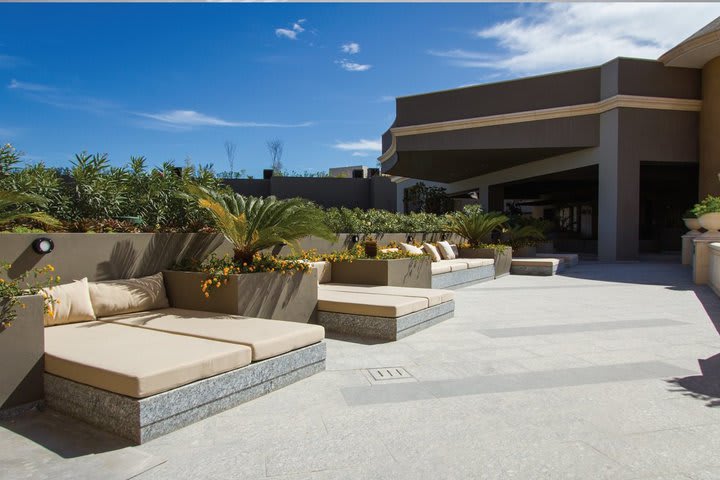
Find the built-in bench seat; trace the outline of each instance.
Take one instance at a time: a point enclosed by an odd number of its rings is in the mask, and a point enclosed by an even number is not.
[[[332,265],[327,262],[317,262],[312,265],[319,270],[318,299],[316,321],[328,330],[350,336],[394,341],[428,327],[452,316],[454,311],[454,293],[450,291],[421,288],[358,284],[332,283]]]
[[[562,267],[567,268],[577,265],[579,262],[579,258],[578,254],[570,253],[537,253],[536,256],[538,258],[556,258],[562,261]]]
[[[556,274],[561,264],[561,260],[557,258],[513,258],[510,273],[516,275],[552,276]]]
[[[478,258],[459,258],[455,259],[445,259],[431,263],[432,277],[432,288],[446,288],[457,287],[494,279],[495,274],[494,263],[494,259]]]
[[[100,317],[96,320],[86,321],[70,318],[75,323],[46,321],[45,336],[45,394],[48,406],[137,442],[142,443],[316,373],[325,368],[324,328],[315,325],[171,308],[157,308]],[[152,287],[153,275],[131,285],[102,285],[94,289],[93,304],[84,310],[108,313],[114,300],[126,312],[145,302],[167,306],[168,302],[159,276],[159,287]],[[63,298],[66,310],[72,312],[72,300]],[[79,281],[69,285],[77,297]],[[62,297],[62,285],[51,295]],[[76,305],[81,305],[85,300],[75,298]]]

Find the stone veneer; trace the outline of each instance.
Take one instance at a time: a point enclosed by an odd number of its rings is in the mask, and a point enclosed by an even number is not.
[[[478,267],[432,275],[432,288],[443,289],[441,288],[461,287],[476,283],[487,281],[495,279],[495,265],[487,265]]]
[[[141,399],[132,398],[85,385],[50,374],[45,373],[45,392],[47,404],[54,409],[121,436],[139,444],[143,443],[312,375],[325,369],[326,347],[324,341],[279,356],[251,364],[245,367],[191,383],[172,390]]]

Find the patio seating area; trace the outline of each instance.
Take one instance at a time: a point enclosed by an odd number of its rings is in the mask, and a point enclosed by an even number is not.
[[[697,360],[714,357],[720,348],[716,326],[720,326],[720,300],[708,287],[693,285],[687,268],[671,263],[608,264],[584,262],[564,274],[548,277],[515,275],[455,290],[455,317],[394,343],[361,343],[327,339],[326,371],[138,446],[48,409],[0,422],[0,461],[8,478],[28,477],[49,478],[87,478],[100,468],[107,477],[152,480],[176,478],[382,479],[455,478],[510,478],[705,479],[720,476],[716,452],[719,446],[720,418],[716,410],[720,396],[712,376],[720,374],[710,359],[702,375]],[[157,333],[153,330],[103,323],[98,327]]]

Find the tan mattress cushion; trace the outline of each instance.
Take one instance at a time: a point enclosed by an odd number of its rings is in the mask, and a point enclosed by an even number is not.
[[[428,308],[430,302],[425,298],[417,298],[402,296],[382,295],[366,294],[353,292],[337,291],[321,288],[318,292],[318,304],[317,309],[320,311],[380,317],[395,318]]]
[[[169,302],[166,293],[162,271],[154,275],[146,277],[89,283],[89,290],[93,308],[97,317],[101,317],[143,311],[165,308],[169,307]]]
[[[449,290],[405,287],[389,286],[361,285],[357,284],[324,284],[321,288],[333,291],[340,291],[360,293],[366,293],[376,295],[385,295],[424,298],[428,300],[429,306],[433,306],[450,301],[454,299],[454,292]]]
[[[432,262],[438,262],[442,259],[438,250],[434,245],[427,243],[423,243],[423,249],[426,253],[430,255]]]
[[[440,261],[442,262],[431,263],[431,271],[432,275],[436,275],[444,273],[448,273],[452,271],[451,270],[450,264],[445,261]]]
[[[51,308],[48,308],[44,315],[44,326],[50,326],[95,320],[95,315],[89,294],[87,277],[68,284],[60,285],[46,289],[42,289],[39,293],[45,297],[52,297],[54,303]]]
[[[166,332],[243,345],[251,347],[253,361],[261,360],[279,355],[322,341],[324,337],[324,328],[319,325],[256,318],[202,311],[169,308],[167,309],[121,315],[101,318],[101,321],[138,327]]]
[[[468,264],[466,261],[462,260],[446,260],[442,262],[446,262],[450,267],[452,272],[453,271],[464,270],[468,268]]]
[[[494,259],[479,258],[473,259],[469,258],[465,259],[458,259],[467,264],[470,269],[479,267],[486,266],[494,265]]]
[[[443,258],[444,259],[451,260],[457,258],[449,242],[445,241],[439,241],[437,245]]]
[[[102,322],[87,322],[45,328],[45,370],[49,373],[81,383],[135,398],[142,398],[166,391],[189,383],[248,365],[251,361],[252,353],[250,348],[246,346],[154,331]]]

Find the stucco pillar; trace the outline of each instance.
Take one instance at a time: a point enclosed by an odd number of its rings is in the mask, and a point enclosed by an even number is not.
[[[504,211],[504,187],[501,185],[492,185],[488,187],[488,204],[487,211],[496,211],[500,212]]]
[[[640,165],[639,159],[631,155],[623,154],[620,127],[620,110],[616,109],[601,114],[600,127],[599,164],[598,223],[598,257],[600,261],[637,260],[639,243],[639,199]]]
[[[717,176],[720,171],[720,57],[717,57],[704,65],[702,72],[702,108],[700,114],[699,131],[699,198],[703,199],[708,195],[720,195],[720,181]]]

